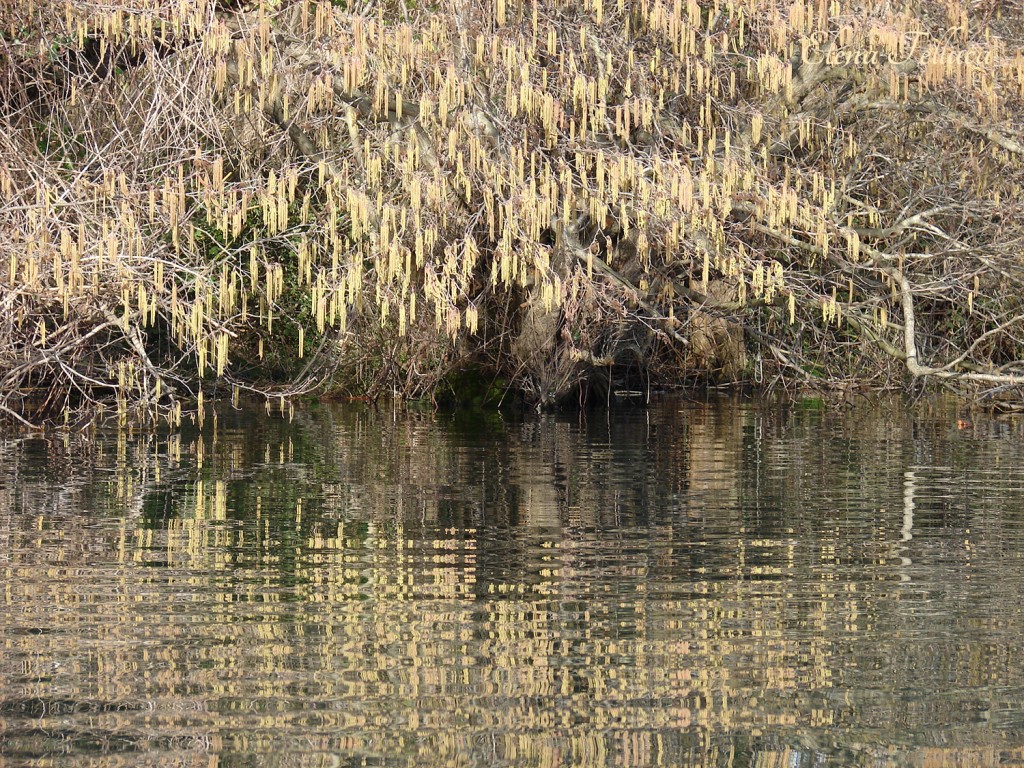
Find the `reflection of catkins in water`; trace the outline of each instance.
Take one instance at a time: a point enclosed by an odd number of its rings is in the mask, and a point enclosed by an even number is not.
[[[740,400],[696,404],[663,396],[647,407],[567,415],[457,411],[399,412],[350,404],[296,410],[294,417],[224,409],[199,432],[97,432],[89,442],[0,437],[0,622],[6,647],[0,661],[3,754],[96,758],[98,737],[110,765],[161,763],[171,743],[177,759],[208,765],[212,755],[244,754],[260,765],[286,750],[299,764],[462,765],[715,765],[729,755],[757,765],[803,765],[867,749],[889,766],[940,761],[987,766],[994,751],[1020,762],[1024,755],[1002,737],[1014,730],[1024,687],[1012,659],[1022,658],[1022,537],[1017,518],[1024,441],[1019,423],[977,415],[972,434],[950,428],[957,415],[938,405],[916,413],[877,407],[834,409],[813,398],[783,406]],[[935,728],[960,735],[956,743],[936,746]],[[59,745],[40,739],[40,733],[62,733]]]

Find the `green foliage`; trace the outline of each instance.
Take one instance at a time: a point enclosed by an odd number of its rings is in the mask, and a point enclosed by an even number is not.
[[[444,378],[435,396],[437,403],[443,405],[476,408],[494,408],[503,403],[510,403],[514,398],[509,397],[511,382],[503,377],[497,376],[490,370],[478,367],[467,367],[454,371]]]

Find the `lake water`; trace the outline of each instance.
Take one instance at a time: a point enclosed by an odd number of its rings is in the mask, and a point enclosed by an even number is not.
[[[0,439],[0,766],[759,766],[1024,766],[1024,425],[1016,420],[923,407],[911,412],[877,406],[847,410],[764,406],[738,402],[693,404],[672,399],[622,413],[525,417],[490,414],[398,414],[351,407],[318,407],[286,417],[228,413],[179,435],[101,433],[86,440]]]

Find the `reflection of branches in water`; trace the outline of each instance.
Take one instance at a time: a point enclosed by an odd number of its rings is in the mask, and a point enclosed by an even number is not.
[[[857,744],[886,742],[900,756],[976,758],[993,738],[1011,754],[1013,733],[963,719],[980,680],[1000,679],[999,691],[984,690],[992,706],[1011,703],[1024,686],[1017,659],[1024,651],[1017,619],[1019,528],[1013,516],[1024,494],[1024,483],[1010,472],[995,482],[989,467],[1020,465],[1020,426],[980,433],[968,452],[942,412],[917,416],[697,406],[672,402],[630,419],[506,421],[496,428],[431,414],[400,420],[368,410],[326,410],[288,421],[223,414],[200,433],[178,437],[95,435],[86,463],[60,442],[0,442],[0,539],[6,582],[0,613],[6,643],[0,678],[19,681],[17,694],[0,694],[0,712],[36,701],[33,728],[61,730],[76,748],[91,734],[131,735],[144,752],[169,743],[207,753],[199,734],[238,752],[286,751],[316,728],[354,755],[376,755],[382,743],[403,742],[387,755],[396,764],[433,764],[484,745],[503,760],[515,749],[616,757],[621,764],[686,764],[681,758],[720,746],[771,759],[809,754],[859,755]],[[915,557],[911,583],[900,583],[892,546],[927,546],[928,557]],[[914,474],[914,538],[901,534],[908,462]],[[957,738],[958,751],[935,752],[916,746],[940,727]],[[524,509],[532,491],[554,505],[552,517],[535,526]],[[148,511],[158,498],[172,513],[138,515],[124,505],[141,495]]]

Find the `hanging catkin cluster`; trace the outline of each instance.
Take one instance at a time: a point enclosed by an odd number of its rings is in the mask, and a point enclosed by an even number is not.
[[[933,2],[694,0],[444,2],[428,10],[401,3],[354,9],[322,0],[118,0],[112,3],[44,0],[4,8],[1,67],[6,70],[0,161],[2,302],[0,376],[7,413],[51,418],[112,401],[121,415],[181,417],[203,388],[291,395],[345,380],[345,364],[371,386],[420,395],[473,355],[529,390],[545,365],[615,365],[628,326],[646,329],[643,352],[661,373],[702,363],[686,348],[690,322],[736,323],[756,332],[746,343],[767,345],[780,370],[810,371],[807,340],[839,354],[812,364],[825,380],[842,378],[854,360],[877,355],[873,376],[918,353],[902,319],[923,303],[938,335],[934,370],[968,361],[975,369],[1014,365],[1016,308],[991,305],[1020,272],[1011,254],[1022,233],[1009,214],[1020,208],[1024,55],[1018,18],[975,17],[964,4]],[[525,356],[515,344],[526,317],[556,316],[544,341]]]

